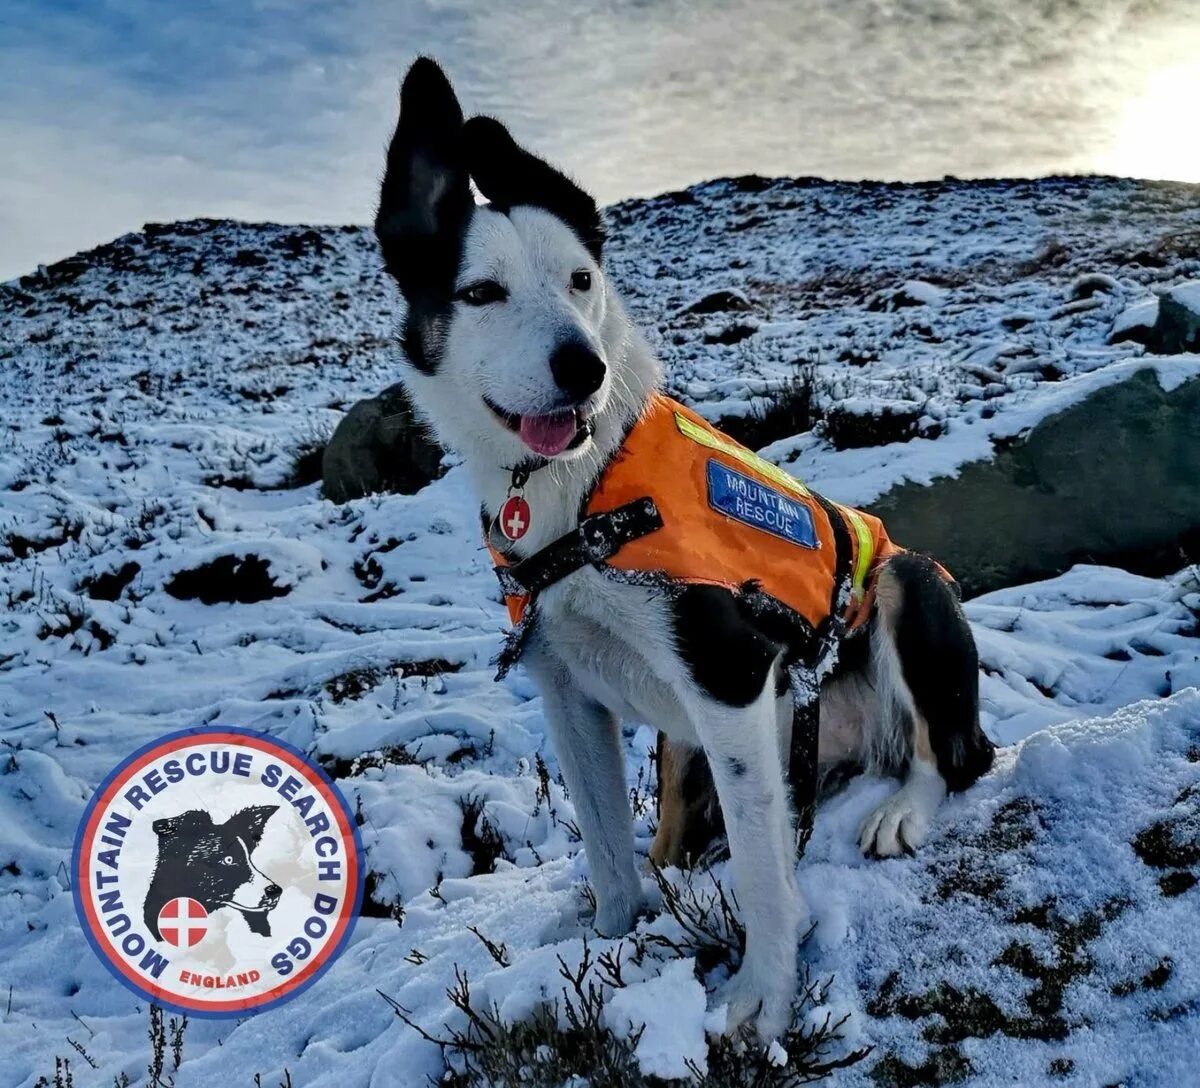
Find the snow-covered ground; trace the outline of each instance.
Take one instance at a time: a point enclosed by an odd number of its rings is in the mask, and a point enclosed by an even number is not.
[[[145,1082],[147,1010],[95,960],[76,924],[67,874],[75,825],[94,786],[127,752],[169,731],[214,721],[265,730],[319,756],[361,813],[371,904],[346,952],[316,987],[259,1019],[189,1025],[177,1085],[278,1083],[300,1086],[419,1085],[442,1069],[439,1049],[399,1022],[376,988],[400,1002],[427,1029],[456,1021],[445,991],[464,970],[477,999],[513,1019],[562,989],[558,958],[578,963],[585,866],[532,686],[519,670],[497,685],[490,666],[505,620],[460,470],[416,493],[333,505],[295,475],[294,458],[326,436],[347,406],[396,380],[386,343],[394,304],[365,230],[196,222],[153,228],[0,289],[0,1005],[0,1084],[30,1087],[68,1056],[78,1086]],[[825,999],[851,1045],[876,1049],[838,1082],[936,1083],[961,1074],[979,1083],[1186,1084],[1200,1023],[1200,712],[1200,584],[1192,568],[1158,580],[1100,567],[1079,567],[1047,582],[998,591],[967,606],[981,648],[984,727],[1006,748],[991,776],[946,806],[934,838],[916,859],[868,863],[854,849],[855,824],[891,784],[858,780],[823,809],[799,875],[818,927],[803,953],[815,975],[834,977]],[[918,437],[888,445],[837,450],[832,429],[770,435],[766,453],[837,499],[867,503],[900,479],[943,475],[1094,388],[1150,364],[1167,388],[1200,373],[1200,357],[1141,361],[1137,345],[1107,343],[1114,321],[1131,306],[1200,271],[1200,205],[1195,188],[1108,180],[878,186],[741,179],[614,208],[610,266],[667,365],[671,389],[717,420],[759,412],[802,368],[813,371],[816,419],[886,410],[910,415]],[[648,958],[628,972],[606,1015],[616,1032],[649,1018],[638,1052],[647,1072],[683,1074],[687,1057],[702,1065],[705,1001],[690,960]],[[625,735],[641,848],[653,833],[649,728],[630,726]],[[226,558],[225,601],[189,598],[186,573]],[[716,290],[738,292],[733,311],[688,312]],[[649,914],[641,932],[669,932],[670,923]],[[470,927],[506,950],[501,965]]]

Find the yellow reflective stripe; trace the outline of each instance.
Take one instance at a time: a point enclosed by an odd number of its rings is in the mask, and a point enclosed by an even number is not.
[[[686,437],[704,446],[726,454],[754,469],[775,483],[804,496],[809,496],[810,492],[803,484],[786,473],[777,466],[731,441],[695,423],[679,412],[674,412],[677,428]]]
[[[852,581],[853,592],[856,598],[861,600],[864,591],[865,579],[870,569],[874,554],[874,545],[872,536],[865,522],[857,511],[847,507],[838,506],[850,524],[858,541],[857,556]]]

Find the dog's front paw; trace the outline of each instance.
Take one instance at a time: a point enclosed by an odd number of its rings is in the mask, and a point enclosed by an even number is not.
[[[795,973],[778,964],[771,970],[756,970],[745,963],[716,993],[713,1004],[726,1006],[724,1033],[730,1036],[751,1021],[760,1040],[765,1043],[782,1037],[790,1026],[792,1015],[791,1008],[795,990]]]
[[[859,846],[867,857],[887,858],[913,853],[927,838],[938,806],[945,795],[945,787],[940,777],[934,773],[911,779],[870,813],[860,828]]]
[[[624,936],[632,930],[642,903],[640,888],[636,891],[630,890],[607,898],[605,902],[598,904],[593,925],[595,929],[601,936],[612,938]]]

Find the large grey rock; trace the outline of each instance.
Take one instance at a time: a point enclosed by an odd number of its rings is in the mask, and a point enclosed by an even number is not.
[[[1200,352],[1200,279],[1179,284],[1161,296],[1157,319],[1147,344],[1150,349],[1159,354],[1171,354],[1189,352]]]
[[[375,397],[356,403],[339,423],[324,452],[322,466],[323,494],[334,501],[343,502],[377,492],[413,493],[443,474],[442,451],[414,412],[402,387],[396,384]]]
[[[993,460],[966,465],[957,477],[935,480],[931,485],[901,484],[869,507],[884,519],[891,537],[905,546],[935,555],[956,576],[967,596],[1060,573],[1079,562],[1109,563],[1153,574],[1182,568],[1200,541],[1200,380],[1191,380],[1166,393],[1149,367],[1048,419],[995,453]]]

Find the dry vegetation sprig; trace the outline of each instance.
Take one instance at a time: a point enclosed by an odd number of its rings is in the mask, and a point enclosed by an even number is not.
[[[446,992],[451,1004],[464,1016],[464,1027],[447,1028],[444,1036],[435,1035],[416,1023],[410,1011],[390,996],[378,991],[398,1018],[425,1039],[441,1048],[450,1072],[437,1083],[458,1088],[492,1088],[503,1085],[555,1088],[578,1077],[599,1088],[622,1086],[637,1088],[651,1084],[639,1071],[634,1053],[642,1032],[638,1029],[625,1038],[616,1037],[603,1022],[604,999],[612,986],[594,970],[598,962],[585,941],[583,957],[574,969],[559,956],[559,973],[564,982],[560,998],[541,1003],[526,1020],[504,1021],[495,1003],[481,1008],[474,1003],[467,974],[455,965],[455,984]]]
[[[185,1016],[165,1018],[162,1007],[152,1003],[149,1007],[147,1036],[150,1043],[150,1058],[147,1068],[147,1088],[174,1088],[176,1076],[183,1060],[184,1036],[190,1020]],[[34,1084],[34,1088],[74,1088],[74,1078],[69,1059],[56,1055],[54,1077],[41,1076]],[[98,1065],[81,1045],[68,1037],[68,1041],[93,1070]],[[114,1088],[128,1088],[132,1083],[127,1073],[123,1071],[112,1078]],[[83,1020],[76,1016],[80,1023],[87,1027]]]
[[[874,1048],[870,1046],[854,1049],[840,1055],[831,1055],[832,1048],[843,1040],[842,1029],[849,1017],[848,1013],[834,1020],[831,1012],[826,1012],[819,1022],[807,1023],[807,1010],[820,1005],[829,980],[824,983],[807,983],[801,994],[788,1030],[778,1042],[787,1058],[782,1062],[766,1048],[746,1046],[736,1037],[726,1036],[710,1041],[707,1073],[702,1073],[692,1064],[693,1077],[699,1088],[792,1088],[824,1079],[837,1071],[851,1067],[866,1058]]]
[[[448,1001],[462,1015],[461,1027],[447,1026],[440,1035],[423,1028],[414,1018],[413,1012],[379,990],[399,1020],[441,1049],[448,1073],[436,1083],[462,1088],[557,1088],[577,1077],[595,1088],[653,1088],[688,1083],[707,1088],[791,1088],[816,1081],[865,1059],[871,1047],[838,1052],[847,1016],[836,1020],[829,1011],[816,1018],[811,1014],[825,1004],[831,979],[814,981],[805,969],[789,1029],[780,1042],[787,1059],[740,1034],[710,1040],[706,1070],[692,1063],[689,1080],[667,1080],[642,1073],[635,1054],[645,1025],[620,1038],[605,1023],[604,1008],[613,991],[628,985],[627,968],[649,957],[662,960],[696,957],[697,963],[734,969],[741,959],[746,937],[734,897],[715,877],[710,887],[700,887],[690,872],[677,885],[655,869],[664,912],[676,922],[683,936],[639,933],[597,954],[585,938],[581,958],[574,968],[559,956],[560,996],[540,1004],[524,1020],[505,1021],[494,1003],[480,1006],[474,999],[467,974],[455,964],[455,983],[447,992]],[[473,930],[497,963],[507,967],[508,950]]]
[[[188,1024],[188,1017],[171,1017],[169,1021],[165,1021],[162,1007],[152,1003],[149,1010],[149,1022],[148,1035],[151,1047],[151,1059],[147,1069],[150,1088],[173,1088],[177,1071],[182,1061],[183,1040]],[[171,1071],[166,1073],[167,1055],[169,1051],[171,1061]]]
[[[669,950],[677,957],[694,956],[705,973],[721,963],[732,970],[740,962],[745,948],[745,927],[737,915],[738,904],[734,894],[727,891],[719,878],[713,878],[711,891],[696,886],[697,870],[684,871],[678,884],[671,881],[660,867],[652,864],[651,871],[662,900],[662,910],[674,920],[683,932],[683,938],[675,938],[659,933],[646,934],[643,939],[650,945]]]

